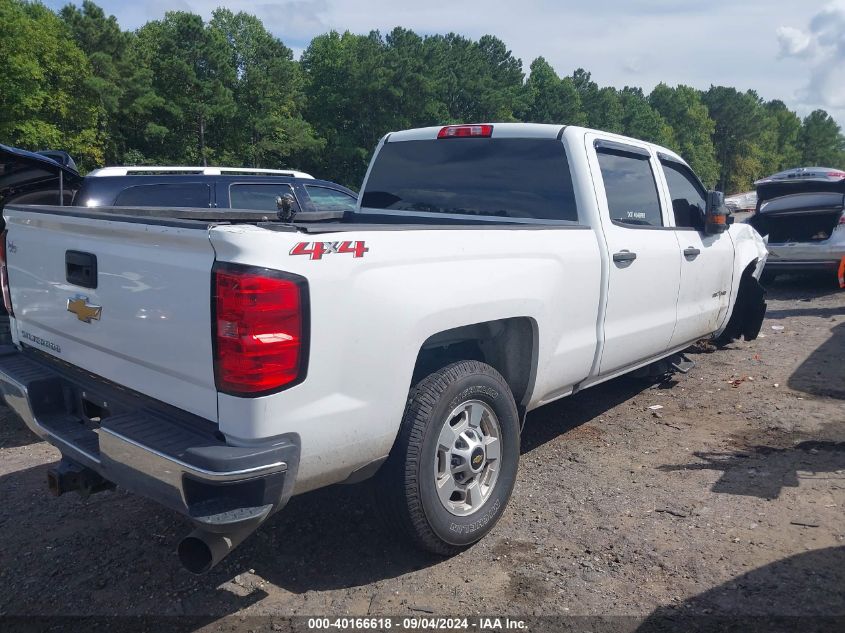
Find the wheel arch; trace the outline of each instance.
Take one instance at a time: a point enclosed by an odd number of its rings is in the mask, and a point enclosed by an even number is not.
[[[522,316],[487,321],[452,328],[430,335],[420,347],[415,363],[412,380],[413,385],[430,373],[458,360],[476,360],[488,364],[500,373],[512,391],[521,419],[524,416],[533,391],[537,373],[539,340],[537,323],[532,317]]]

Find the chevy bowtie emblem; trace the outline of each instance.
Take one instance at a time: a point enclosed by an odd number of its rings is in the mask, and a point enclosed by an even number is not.
[[[79,320],[89,324],[92,320],[100,320],[102,310],[101,306],[89,305],[87,297],[78,296],[67,301],[67,311],[76,315]]]

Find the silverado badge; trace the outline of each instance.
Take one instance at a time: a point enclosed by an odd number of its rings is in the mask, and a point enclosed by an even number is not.
[[[76,315],[79,320],[90,324],[92,320],[100,320],[102,310],[102,306],[89,305],[87,297],[78,296],[67,300],[67,311]]]

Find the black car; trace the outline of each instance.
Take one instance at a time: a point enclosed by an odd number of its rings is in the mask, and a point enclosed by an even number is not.
[[[290,199],[295,213],[354,210],[358,199],[354,192],[336,183],[316,179],[302,172],[279,170],[207,167],[109,167],[93,171],[84,178],[72,201],[73,206],[106,207],[178,207],[250,210],[276,212],[281,200]]]
[[[307,173],[291,170],[207,167],[159,167],[153,166],[111,167],[95,170],[83,177],[77,171],[72,159],[63,152],[48,151],[36,153],[0,145],[0,210],[11,201],[21,204],[52,204],[95,207],[179,207],[252,210],[276,213],[281,202],[289,200],[294,213],[352,211],[358,202],[355,192],[335,183],[315,179]]]

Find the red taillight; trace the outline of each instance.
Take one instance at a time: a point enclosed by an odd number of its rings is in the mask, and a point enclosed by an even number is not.
[[[478,137],[484,138],[492,136],[493,125],[454,125],[443,127],[438,134],[437,139]]]
[[[227,264],[215,266],[214,275],[215,337],[215,377],[218,391],[235,395],[261,395],[273,392],[301,381],[304,377],[307,359],[307,287],[304,279],[276,271]]]
[[[2,239],[0,239],[0,285],[2,288],[3,303],[6,310],[10,316],[14,316],[12,307],[8,276],[7,261],[7,231],[2,231]]]

